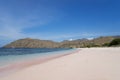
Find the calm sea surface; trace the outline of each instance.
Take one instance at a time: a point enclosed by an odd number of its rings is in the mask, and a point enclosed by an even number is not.
[[[45,48],[31,49],[25,49],[27,48],[23,49],[25,48],[19,49],[10,49],[0,48],[0,67],[2,67],[10,65],[15,63],[18,62],[29,60],[35,59],[41,57],[52,55],[57,54],[64,54],[64,53],[73,51],[76,49],[71,49],[57,48],[52,48],[54,49],[50,48]]]

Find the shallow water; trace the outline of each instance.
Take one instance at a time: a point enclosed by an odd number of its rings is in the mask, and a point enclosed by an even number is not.
[[[5,49],[1,48],[0,51],[0,67],[4,67],[15,63],[22,62],[34,59],[46,56],[57,54],[65,54],[63,53],[74,51],[74,49],[68,49],[60,48],[56,48],[52,49],[51,47],[51,49],[47,48],[31,49]]]

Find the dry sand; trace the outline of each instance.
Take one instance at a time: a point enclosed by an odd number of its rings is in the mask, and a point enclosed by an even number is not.
[[[120,48],[81,48],[80,51],[74,54],[68,55],[62,57],[56,58],[44,63],[32,66],[19,71],[9,75],[5,77],[1,77],[0,80],[120,80]]]

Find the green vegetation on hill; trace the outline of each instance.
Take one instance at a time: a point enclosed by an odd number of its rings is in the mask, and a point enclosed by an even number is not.
[[[108,47],[109,46],[120,46],[120,38],[117,38],[113,40],[109,43]]]

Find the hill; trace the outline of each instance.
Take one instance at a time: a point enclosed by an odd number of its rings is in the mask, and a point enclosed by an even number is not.
[[[63,41],[58,43],[59,42],[49,41],[51,40],[46,40],[32,39],[28,38],[16,40],[17,41],[11,42],[11,43],[4,46],[2,47],[5,48],[73,48],[88,47],[99,47],[106,46],[113,40],[117,38],[120,38],[120,36],[108,36],[104,37],[101,37],[95,38],[91,40],[85,39],[86,38],[74,40],[70,41],[66,40]]]
[[[5,45],[3,48],[54,48],[58,46],[58,44],[59,43],[48,40],[44,40],[34,39],[27,38],[23,39],[20,39],[10,43],[10,44]]]
[[[74,48],[87,47],[99,47],[106,46],[113,40],[117,38],[120,38],[120,36],[104,36],[106,37],[101,37],[95,38],[91,40],[85,39],[85,38],[71,41],[65,41],[61,42],[59,47],[64,48]]]

